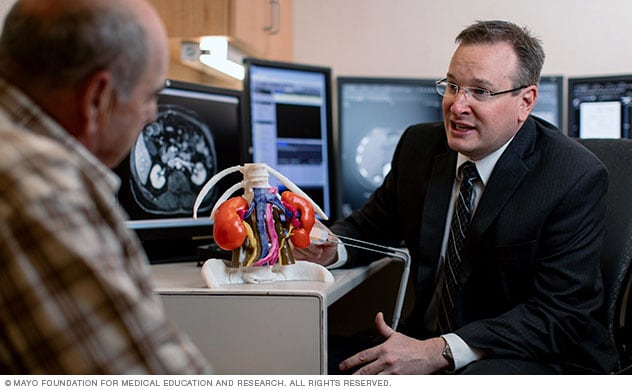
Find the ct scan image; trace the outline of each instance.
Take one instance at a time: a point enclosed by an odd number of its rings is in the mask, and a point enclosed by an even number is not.
[[[159,105],[157,119],[143,128],[130,153],[131,191],[137,205],[147,213],[172,215],[190,213],[199,190],[217,171],[217,154],[211,130],[194,112],[180,106],[171,104],[167,105]],[[203,211],[210,209],[209,201],[199,209]]]

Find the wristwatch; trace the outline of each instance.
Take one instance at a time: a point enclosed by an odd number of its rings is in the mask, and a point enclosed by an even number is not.
[[[453,355],[450,347],[446,339],[442,337],[444,339],[445,343],[444,349],[443,349],[442,353],[442,357],[446,359],[448,362],[449,366],[447,370],[445,371],[454,371],[455,369],[455,364]]]

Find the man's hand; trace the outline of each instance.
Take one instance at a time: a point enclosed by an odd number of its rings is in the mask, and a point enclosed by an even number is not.
[[[317,263],[326,266],[332,264],[337,260],[338,240],[336,236],[330,232],[328,228],[316,219],[314,227],[326,233],[328,240],[321,243],[311,243],[309,247],[300,249],[295,247],[292,248],[294,256],[297,260],[305,260]]]
[[[375,321],[376,327],[386,341],[375,347],[364,350],[352,356],[341,363],[339,367],[343,372],[357,367],[361,367],[353,374],[430,374],[448,367],[448,362],[443,358],[442,353],[446,341],[439,337],[426,340],[420,340],[409,337],[395,331],[387,325],[381,312],[376,315]]]

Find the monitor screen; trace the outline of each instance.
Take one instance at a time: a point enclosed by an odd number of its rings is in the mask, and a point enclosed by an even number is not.
[[[304,191],[331,219],[335,219],[337,207],[334,162],[334,143],[331,108],[331,73],[329,68],[247,58],[244,62],[246,66],[246,73],[244,81],[244,115],[250,143],[250,157],[252,162],[267,164],[281,173]],[[282,184],[271,176],[270,184],[283,190]]]
[[[562,127],[563,113],[563,76],[542,76],[539,85],[539,96],[532,114],[541,118],[560,128]]]
[[[126,225],[138,234],[152,262],[177,257],[193,256],[198,245],[211,240],[212,232],[211,222],[208,217],[217,198],[235,181],[242,180],[238,175],[235,180],[223,179],[205,199],[199,210],[200,218],[195,221],[192,217],[193,204],[199,191],[213,175],[225,168],[243,163],[245,152],[242,133],[240,108],[241,92],[169,80],[158,96],[158,110],[156,120],[143,128],[129,154],[113,171],[121,178],[121,187],[117,195],[118,202],[126,211],[129,217]]]
[[[416,123],[442,121],[441,97],[435,90],[435,79],[337,77],[341,181],[342,191],[341,212],[344,217],[359,208],[366,202],[373,191],[382,183],[384,178],[389,171],[393,153],[400,136],[407,127]]]
[[[630,131],[632,108],[632,75],[619,75],[615,76],[575,78],[568,78],[568,120],[569,136],[580,138],[630,138]]]

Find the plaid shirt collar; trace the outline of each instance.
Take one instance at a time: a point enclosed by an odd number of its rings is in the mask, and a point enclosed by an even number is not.
[[[10,121],[26,131],[30,131],[41,136],[51,138],[68,149],[74,151],[84,162],[92,167],[94,172],[99,176],[98,180],[102,180],[107,183],[114,194],[120,188],[120,179],[109,168],[102,163],[90,152],[53,119],[38,106],[25,94],[2,77],[0,77],[0,109],[9,117]]]

